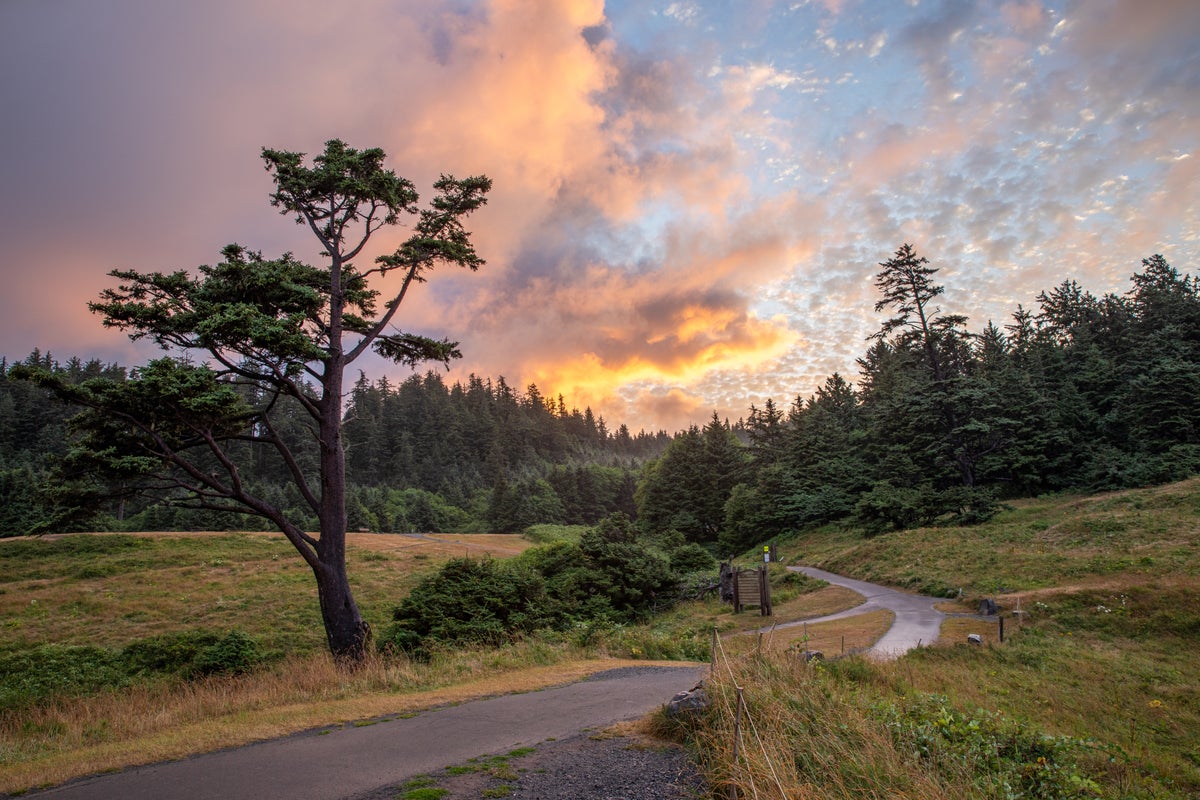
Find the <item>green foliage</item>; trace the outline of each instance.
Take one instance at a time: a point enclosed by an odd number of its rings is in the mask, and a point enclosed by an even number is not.
[[[965,713],[952,707],[944,696],[917,694],[898,704],[882,704],[875,709],[876,716],[888,728],[899,751],[913,754],[927,768],[953,778],[964,774],[973,775],[978,790],[985,796],[1051,798],[1092,798],[1100,794],[1100,786],[1080,765],[1081,758],[1095,749],[1094,745],[1068,737],[1049,736],[997,713],[981,710]]]
[[[676,436],[661,457],[647,466],[637,487],[636,497],[639,528],[648,533],[671,530],[680,531],[690,542],[715,543],[726,517],[725,504],[745,471],[749,456],[730,428],[715,415],[702,430],[694,426]]]
[[[393,611],[393,623],[380,638],[381,646],[427,655],[431,646],[469,642],[494,646],[539,629],[565,630],[577,624],[595,621],[622,623],[645,617],[653,610],[668,605],[678,578],[666,559],[640,542],[635,528],[626,516],[616,513],[582,534],[578,544],[563,540],[531,549],[511,561],[456,559],[447,563],[437,574],[421,582]]]
[[[676,573],[682,575],[698,572],[716,570],[718,562],[715,557],[706,549],[695,543],[686,543],[670,552],[670,568]]]
[[[502,481],[498,482],[493,492],[487,515],[489,523],[494,530],[501,533],[519,533],[531,525],[541,522],[560,523],[565,521],[565,512],[561,500],[547,481],[540,478],[528,478],[512,484]]]
[[[381,647],[427,654],[430,642],[445,645],[464,643],[498,645],[517,635],[553,625],[554,618],[547,606],[544,580],[521,560],[496,561],[489,558],[479,559],[462,558],[451,560],[435,575],[421,582],[393,611],[393,623],[380,638]]]
[[[859,499],[856,509],[858,520],[868,528],[876,531],[892,529],[901,530],[941,522],[960,525],[973,525],[989,520],[1000,510],[1000,506],[989,489],[978,487],[953,486],[940,491],[928,484],[913,487],[895,486],[887,481],[880,481]]]
[[[255,640],[246,634],[235,630],[223,636],[200,630],[185,630],[134,641],[119,650],[92,646],[41,645],[0,655],[0,672],[5,678],[0,684],[0,710],[22,708],[56,698],[84,695],[125,687],[137,680],[159,675],[171,675],[184,679],[219,674],[239,674],[249,671],[264,659]]]
[[[536,544],[550,544],[558,542],[564,542],[577,544],[582,534],[586,530],[585,526],[546,524],[539,524],[528,527],[523,533],[523,537]]]
[[[780,604],[804,594],[816,591],[829,585],[826,581],[810,577],[803,573],[789,570],[778,564],[771,564],[769,568],[769,578],[772,589],[772,598],[774,603]]]
[[[199,650],[195,657],[191,668],[193,673],[198,675],[241,674],[248,672],[264,658],[255,639],[240,631],[234,630]]]
[[[89,694],[103,690],[119,688],[129,683],[129,676],[123,667],[120,655],[103,648],[87,646],[69,646],[47,644],[18,652],[0,655],[0,674],[5,678],[0,683],[0,710],[18,709],[42,702],[57,696]]]
[[[672,573],[666,559],[638,542],[637,533],[627,517],[622,514],[613,514],[581,537],[579,549],[583,556],[583,561],[599,578],[598,586],[594,580],[589,588],[594,597],[604,597],[618,619],[631,619],[646,615],[661,603],[664,607],[670,603],[665,595],[677,581],[677,576]]]
[[[184,630],[151,637],[133,642],[123,648],[121,654],[124,669],[133,675],[170,673],[185,675],[200,671],[195,666],[199,657],[221,642],[221,637],[214,633],[202,630]]]

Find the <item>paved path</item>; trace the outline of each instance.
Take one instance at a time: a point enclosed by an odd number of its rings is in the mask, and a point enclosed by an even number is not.
[[[23,796],[51,800],[261,800],[272,797],[293,800],[333,800],[350,798],[482,755],[504,753],[553,738],[560,739],[590,728],[602,729],[622,720],[637,718],[670,700],[675,693],[692,688],[707,672],[708,667],[684,666],[676,667],[636,667],[611,670],[567,686],[464,703],[378,724],[309,733],[87,779]]]
[[[790,569],[852,590],[864,596],[864,602],[850,609],[818,618],[777,626],[784,627],[842,619],[880,609],[890,610],[896,615],[892,627],[867,651],[877,657],[894,658],[922,644],[932,644],[938,637],[941,624],[946,615],[933,607],[942,599],[907,593],[875,584],[848,578],[811,567],[788,567]]]

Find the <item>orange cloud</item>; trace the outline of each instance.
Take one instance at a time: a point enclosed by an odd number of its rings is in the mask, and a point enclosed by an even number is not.
[[[651,421],[650,430],[660,429],[674,432],[690,424],[700,424],[703,420],[699,419],[707,408],[706,400],[696,394],[676,388],[663,393],[652,390],[641,390],[625,406],[631,415],[639,419]]]
[[[421,65],[421,80],[413,98],[396,97],[413,111],[396,119],[392,151],[397,163],[433,165],[438,169],[463,173],[485,172],[494,179],[493,207],[480,224],[480,238],[488,243],[496,260],[511,252],[519,235],[543,213],[577,171],[607,160],[608,143],[602,130],[605,116],[595,98],[611,83],[610,44],[590,45],[582,35],[584,28],[604,22],[603,0],[540,1],[492,0],[479,17],[456,17],[446,12],[441,22],[448,28],[446,52],[435,54],[439,63]]]

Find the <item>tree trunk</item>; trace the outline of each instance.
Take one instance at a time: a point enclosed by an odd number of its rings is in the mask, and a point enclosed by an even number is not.
[[[363,619],[353,598],[346,569],[345,549],[347,528],[345,455],[342,438],[341,403],[345,362],[341,344],[343,299],[340,281],[340,259],[334,254],[331,272],[330,335],[331,344],[322,379],[323,394],[319,406],[319,450],[321,487],[319,520],[321,531],[316,550],[318,565],[314,567],[322,615],[330,651],[336,660],[354,664],[365,658],[370,640],[370,627]]]
[[[339,661],[358,663],[364,659],[371,641],[371,627],[362,617],[351,593],[343,556],[335,563],[321,563],[314,571],[318,586],[318,592],[322,617],[331,654]]]

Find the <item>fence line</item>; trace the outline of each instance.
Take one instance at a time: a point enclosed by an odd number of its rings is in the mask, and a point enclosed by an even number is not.
[[[753,741],[768,767],[772,779],[779,791],[781,797],[786,797],[786,792],[765,745],[762,740],[752,714],[744,699],[743,688],[738,683],[732,668],[732,659],[725,650],[714,627],[714,659],[719,655],[731,683],[736,690],[737,702],[736,712],[729,708],[728,699],[721,693],[724,711],[734,719],[733,766],[730,779],[736,779],[740,761],[745,758],[741,746],[741,718],[744,713],[752,735]],[[747,763],[745,774],[753,799],[759,797],[752,770],[749,767],[749,760],[745,759]],[[737,784],[735,780],[730,785],[730,800],[737,800]]]

